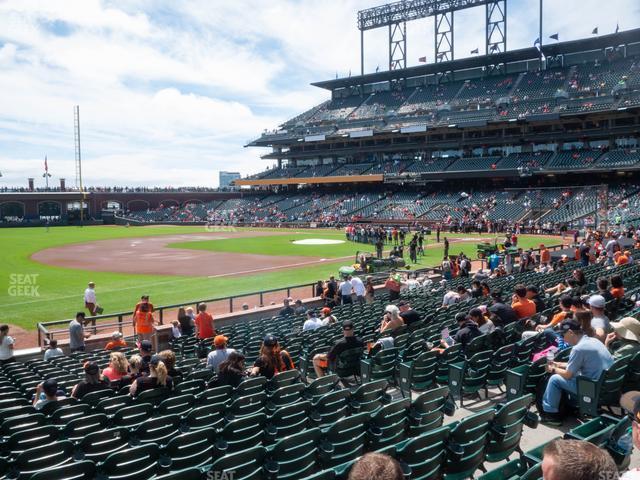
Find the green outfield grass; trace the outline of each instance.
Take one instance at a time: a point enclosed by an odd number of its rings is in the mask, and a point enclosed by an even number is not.
[[[315,230],[283,235],[186,243],[173,247],[211,250],[235,253],[258,253],[272,255],[298,255],[335,259],[316,266],[308,266],[247,276],[217,278],[197,277],[178,277],[163,275],[136,275],[90,271],[50,266],[37,263],[30,258],[35,252],[52,247],[98,240],[192,233],[202,233],[202,227],[56,227],[47,232],[42,228],[0,229],[0,321],[20,326],[26,329],[34,329],[38,321],[54,320],[70,318],[83,307],[82,295],[87,282],[91,280],[96,282],[99,301],[106,313],[130,310],[142,293],[148,293],[157,305],[194,301],[201,298],[212,298],[312,282],[336,272],[340,265],[351,263],[351,259],[335,260],[341,257],[350,257],[358,250],[372,250],[371,246],[351,243],[319,246],[292,245],[290,240],[304,238],[344,239],[344,234],[335,230]],[[442,247],[429,248],[418,266],[437,265],[442,257]],[[463,251],[475,258],[475,241],[462,244],[451,243],[451,254]],[[536,246],[541,240],[531,237],[522,237],[521,242],[524,246]],[[427,244],[434,241],[433,235]]]

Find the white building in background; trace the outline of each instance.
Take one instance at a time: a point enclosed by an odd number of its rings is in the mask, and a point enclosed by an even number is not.
[[[232,181],[242,178],[239,172],[235,172],[219,171],[219,187],[221,188],[230,187]]]

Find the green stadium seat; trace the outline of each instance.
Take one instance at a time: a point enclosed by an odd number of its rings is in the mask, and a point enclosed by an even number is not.
[[[317,426],[323,428],[327,427],[348,414],[348,407],[351,395],[349,390],[345,389],[327,393],[319,398],[312,405],[310,417],[313,423]]]
[[[225,422],[225,415],[226,405],[219,403],[206,405],[194,408],[190,412],[186,414],[184,421],[185,425],[191,430],[197,430],[211,427],[214,428],[221,428]]]
[[[231,399],[233,391],[232,387],[228,385],[210,388],[209,388],[200,393],[197,397],[198,403],[205,405],[210,405],[214,403],[219,404],[228,404]]]
[[[301,376],[300,372],[296,369],[293,370],[289,370],[277,373],[269,380],[266,385],[266,389],[268,392],[272,392],[280,388],[291,385],[301,383]]]
[[[244,395],[236,398],[227,406],[225,414],[228,421],[229,420],[250,415],[254,415],[265,411],[267,400],[267,394],[263,391]]]
[[[444,412],[449,408],[455,409],[455,405],[449,400],[449,388],[445,386],[422,392],[411,404],[408,415],[409,421],[409,432],[410,436],[415,436],[429,431],[439,427],[443,424],[443,420],[445,413],[452,415],[454,410]]]
[[[119,395],[113,397],[104,399],[98,402],[95,407],[95,411],[99,413],[104,413],[110,418],[121,408],[131,405],[132,401],[132,397],[128,395]]]
[[[449,365],[461,361],[463,358],[462,344],[456,344],[445,349],[438,357],[438,370],[436,378],[436,383],[440,385],[448,384],[449,378]]]
[[[525,462],[520,459],[516,459],[511,461],[510,461],[505,464],[478,477],[478,480],[520,480],[522,475],[527,472],[528,468]]]
[[[207,474],[199,468],[187,468],[189,469],[180,470],[173,472],[168,473],[155,477],[155,480],[207,480]]]
[[[242,381],[236,388],[234,392],[234,396],[238,397],[259,394],[265,392],[267,381],[266,377],[260,376],[254,377],[249,377]]]
[[[61,407],[56,409],[49,417],[49,422],[56,425],[65,425],[72,420],[88,415],[93,411],[90,405],[85,403],[78,403],[78,404]]]
[[[484,465],[486,446],[489,438],[491,425],[495,415],[495,410],[491,408],[466,417],[461,421],[451,426],[451,430],[446,465],[446,480],[453,480],[464,479],[473,475],[475,471]]]
[[[44,415],[40,413],[32,413],[8,418],[3,421],[0,427],[0,433],[4,436],[9,436],[19,431],[35,428],[45,424],[46,423],[46,419]]]
[[[267,409],[270,413],[281,407],[293,404],[302,400],[302,397],[305,390],[304,384],[300,383],[291,383],[293,384],[285,385],[269,393],[266,405]]]
[[[338,420],[329,427],[323,434],[322,439],[319,445],[319,459],[323,466],[328,467],[333,467],[354,459],[363,454],[366,444],[366,435],[370,418],[368,413],[360,413]]]
[[[142,423],[151,416],[154,410],[154,406],[150,403],[138,403],[127,407],[123,407],[116,411],[111,420],[112,425],[116,425],[120,427],[130,428],[131,429],[136,427]]]
[[[264,437],[264,430],[266,425],[267,417],[263,412],[255,415],[247,416],[228,422],[219,432],[218,442],[216,448],[223,453],[234,453],[261,445]]]
[[[120,427],[116,427],[110,429],[89,433],[77,443],[77,447],[76,458],[81,458],[84,460],[90,460],[96,463],[103,462],[111,454],[122,450],[129,447],[129,432],[126,428]]]
[[[464,406],[464,396],[474,394],[479,395],[479,391],[485,388],[493,354],[493,351],[483,351],[475,354],[468,359],[458,363],[449,364],[449,384],[452,395],[459,401],[461,406]]]
[[[168,415],[175,414],[181,416],[185,415],[190,412],[196,401],[194,394],[184,394],[182,395],[175,395],[162,401],[157,408],[155,413],[158,415]]]
[[[151,443],[143,445],[129,448],[109,455],[104,462],[100,463],[97,467],[100,474],[104,475],[104,478],[111,480],[145,480],[154,478],[158,471],[159,450],[156,444]]]
[[[378,380],[364,383],[351,392],[349,404],[350,408],[355,412],[359,413],[366,412],[370,413],[376,411],[385,404],[389,402],[391,398],[386,392],[388,385],[386,380]]]
[[[277,472],[277,479],[291,479],[306,478],[308,474],[314,471],[316,467],[316,457],[318,453],[318,447],[321,436],[321,431],[317,428],[305,430],[297,434],[285,437],[278,441],[272,446],[268,448],[267,462],[272,463]]]
[[[311,409],[311,403],[308,401],[301,401],[294,404],[282,407],[276,410],[269,418],[266,428],[266,440],[270,443],[278,439],[286,436],[290,436],[303,430],[309,425],[309,413]]]
[[[90,392],[84,395],[81,400],[82,403],[85,403],[93,407],[97,405],[99,401],[108,398],[112,397],[116,394],[112,389],[108,388],[110,389],[106,389]]]
[[[220,478],[232,478],[235,480],[251,480],[263,478],[263,468],[266,456],[266,449],[260,446],[238,451],[234,453],[227,454],[215,461],[211,467],[211,471],[218,472]]]
[[[179,470],[210,465],[213,461],[216,432],[214,428],[206,428],[200,430],[184,433],[173,437],[162,450],[162,454],[168,456],[171,460],[171,470]]]
[[[409,478],[417,480],[427,480],[441,478],[444,468],[447,452],[447,443],[450,433],[450,427],[446,426],[431,430],[416,437],[410,439],[398,446],[396,457],[401,464],[405,473]]]
[[[74,450],[74,446],[72,442],[67,440],[62,440],[46,445],[25,450],[16,456],[10,467],[12,472],[10,476],[19,480],[25,480],[31,478],[32,474],[43,471],[62,465],[71,461]]]
[[[578,376],[577,381],[577,395],[580,416],[596,417],[602,407],[618,406],[623,385],[629,365],[632,356],[624,356],[616,360],[610,368],[602,373],[599,379],[595,381],[583,376]]]
[[[83,461],[75,462],[47,469],[36,473],[30,477],[30,480],[93,480],[96,476],[96,465],[91,461]]]
[[[485,459],[489,462],[493,463],[508,459],[511,454],[515,451],[522,455],[523,453],[519,446],[523,428],[525,423],[531,426],[537,426],[537,415],[529,412],[529,408],[533,402],[533,395],[530,394],[517,399],[512,400],[504,404],[498,406],[491,427],[489,444],[487,445]]]
[[[541,358],[530,364],[520,365],[510,369],[505,372],[505,384],[507,400],[511,400],[522,396],[529,393],[535,394],[539,383],[547,377],[546,370],[547,358]]]
[[[169,389],[165,387],[161,387],[143,391],[135,398],[134,404],[149,403],[155,406],[159,405],[162,401],[168,397],[170,393]]]
[[[174,395],[186,395],[184,394],[198,395],[206,389],[206,381],[202,379],[192,379],[190,380],[186,380],[177,385],[174,390]]]
[[[370,430],[370,434],[369,450],[379,450],[382,448],[399,443],[406,438],[407,418],[408,407],[410,403],[408,399],[401,399],[383,406],[371,415]]]
[[[396,363],[399,353],[399,349],[395,348],[388,348],[377,352],[370,358],[361,360],[361,374],[362,382],[365,383],[375,380],[386,380],[390,383],[394,381],[394,376],[396,368]]]
[[[4,442],[0,446],[5,454],[11,453],[14,456],[23,451],[28,449],[50,444],[58,440],[60,435],[60,431],[56,426],[50,425],[44,425],[31,429],[21,430],[14,433]]]
[[[304,396],[311,401],[315,401],[324,395],[335,390],[338,386],[339,380],[338,376],[334,374],[331,374],[314,380],[307,385]]]
[[[171,414],[147,419],[132,431],[133,442],[137,443],[146,444],[153,443],[159,445],[165,445],[172,438],[178,435],[180,431],[181,417],[176,414]]]
[[[76,442],[82,439],[86,435],[93,432],[106,429],[109,423],[108,417],[104,414],[92,414],[73,419],[67,422],[63,428],[61,434],[66,439]]]
[[[435,385],[438,366],[438,353],[435,351],[427,351],[417,356],[414,360],[401,362],[398,368],[398,377],[397,382],[400,390],[403,396],[410,396],[410,391],[425,391]]]

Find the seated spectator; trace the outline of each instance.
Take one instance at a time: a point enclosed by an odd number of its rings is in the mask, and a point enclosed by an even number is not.
[[[536,313],[540,313],[546,309],[546,305],[544,301],[540,298],[539,293],[538,287],[534,285],[530,285],[526,287],[527,292],[526,296],[529,300],[533,301],[536,307]]]
[[[619,322],[612,322],[611,325],[613,331],[606,336],[605,345],[609,351],[616,359],[628,355],[634,356],[640,349],[640,321],[632,317],[625,317]]]
[[[181,337],[182,336],[182,332],[181,330],[179,321],[175,320],[171,322],[172,328],[172,339],[177,339]]]
[[[490,312],[492,320],[495,326],[499,328],[504,328],[505,326],[518,321],[518,316],[512,307],[504,303],[502,299],[502,293],[500,290],[496,290],[491,293],[492,303],[488,310]]]
[[[633,445],[640,450],[640,391],[631,391],[621,395],[620,404],[624,414],[626,412],[631,417]],[[632,468],[621,476],[621,480],[636,480],[640,479],[640,467]]]
[[[359,458],[353,465],[349,473],[348,480],[402,480],[405,478],[401,467],[398,461],[391,457],[385,454],[374,452],[370,452]]]
[[[624,298],[625,291],[623,281],[621,276],[616,275],[611,277],[611,287],[612,287],[610,291],[611,295],[614,299],[620,299]]]
[[[294,309],[290,306],[291,298],[285,298],[283,301],[283,307],[278,313],[279,316],[290,316],[294,314]]]
[[[305,313],[307,313],[307,320],[304,322],[302,330],[304,332],[308,331],[312,331],[323,326],[323,322],[317,317],[315,310],[309,310]]]
[[[598,479],[617,480],[619,476],[617,467],[612,458],[606,450],[588,442],[577,440],[556,439],[545,445],[543,452],[542,471],[544,480],[593,480]]]
[[[42,410],[44,406],[53,402],[57,402],[60,398],[64,398],[64,395],[58,395],[58,384],[56,380],[50,378],[37,385],[33,401],[33,407],[37,410]]]
[[[571,308],[573,304],[572,298],[566,295],[565,295],[560,298],[559,307],[560,305],[560,311],[553,316],[551,320],[548,324],[541,324],[536,327],[536,331],[541,332],[549,328],[552,328],[561,323],[567,316],[571,312]]]
[[[105,347],[106,350],[115,350],[128,347],[126,341],[124,341],[122,333],[118,331],[114,331],[111,337],[111,341],[108,342]]]
[[[193,335],[194,331],[194,327],[195,323],[193,315],[188,315],[184,307],[180,307],[178,310],[177,319],[180,325],[182,335],[189,336]],[[190,308],[191,312],[194,311]]]
[[[56,357],[63,356],[64,354],[61,348],[58,347],[57,340],[53,339],[51,340],[50,340],[48,349],[45,351],[44,356],[44,360],[47,361],[51,360],[51,359]]]
[[[453,343],[447,343],[446,338],[441,340],[440,348],[436,347],[433,350],[443,353],[446,348],[456,344],[462,344],[462,350],[464,351],[469,343],[475,338],[482,335],[476,323],[472,320],[463,312],[459,312],[455,318],[458,324],[459,328],[455,335],[450,339]]]
[[[471,291],[471,297],[474,298],[479,298],[483,296],[483,291],[481,286],[481,282],[477,280],[474,280],[471,285],[472,286]]]
[[[213,343],[214,345],[214,350],[209,353],[207,357],[206,364],[207,368],[214,370],[217,374],[219,367],[219,365],[226,360],[231,353],[236,351],[227,347],[228,338],[223,335],[217,335],[214,339]]]
[[[173,380],[168,374],[167,369],[163,361],[161,360],[159,355],[154,355],[149,362],[149,375],[139,377],[131,384],[130,393],[134,398],[144,391],[159,388],[173,389]]]
[[[343,338],[336,342],[331,348],[327,354],[316,354],[313,359],[313,366],[317,376],[320,377],[324,376],[326,370],[329,366],[334,367],[338,356],[344,351],[355,348],[360,348],[364,350],[364,343],[360,338],[355,336],[355,331],[353,321],[347,320],[342,323],[343,334]]]
[[[527,298],[527,291],[525,286],[521,284],[516,285],[512,299],[512,307],[516,314],[518,319],[528,318],[536,314],[536,307],[535,303]]]
[[[110,354],[110,362],[107,368],[103,369],[103,376],[107,378],[111,382],[115,382],[119,380],[124,376],[128,375],[128,363],[125,355],[119,352],[114,352]]]
[[[400,311],[398,307],[394,305],[388,305],[385,309],[385,313],[383,317],[380,329],[380,332],[384,332],[388,330],[390,332],[404,325],[403,319],[400,315]]]
[[[597,294],[602,296],[605,300],[605,303],[613,299],[613,296],[609,290],[609,280],[606,278],[599,278],[597,281]]]
[[[620,266],[629,263],[629,258],[623,253],[619,251],[614,253],[614,262],[616,266]]]
[[[92,361],[87,361],[84,365],[85,378],[74,387],[70,396],[77,399],[81,399],[88,393],[101,390],[110,389],[110,384],[101,377],[99,367],[97,363]]]
[[[404,324],[408,326],[416,325],[420,323],[422,318],[422,315],[411,307],[411,306],[408,300],[403,300],[398,303],[400,314]]]
[[[470,298],[469,297],[469,293],[464,286],[460,285],[454,290],[449,291],[443,296],[442,307],[447,307],[458,303],[460,300],[461,293],[466,294],[466,299]]]
[[[234,350],[229,355],[226,360],[220,363],[217,378],[216,385],[219,386],[229,385],[234,388],[238,386],[246,377],[245,364],[245,356],[241,353]]]
[[[141,376],[145,374],[142,370],[143,366],[143,360],[141,356],[137,354],[133,354],[129,359],[129,376],[132,381]]]
[[[472,308],[469,313],[469,319],[476,323],[479,329],[482,334],[487,334],[492,333],[495,329],[493,322],[484,315],[483,311],[479,308]]]
[[[145,340],[140,343],[140,354],[142,361],[141,372],[148,374],[149,372],[149,363],[151,359],[153,347],[152,343],[148,340]]]
[[[337,323],[338,320],[336,316],[331,313],[332,311],[330,307],[324,307],[321,312],[323,318],[321,319],[322,323],[323,326],[330,325]]]
[[[168,375],[172,378],[174,385],[181,381],[183,376],[182,372],[176,368],[176,355],[174,351],[169,349],[161,351],[158,355],[164,364],[167,370]]]
[[[593,338],[586,336],[579,322],[573,319],[568,319],[561,322],[560,330],[564,341],[573,347],[568,362],[552,362],[547,365],[547,372],[552,374],[548,381],[542,401],[542,421],[550,425],[562,425],[562,415],[560,411],[562,393],[575,395],[577,390],[577,376],[581,375],[593,380],[597,380],[603,371],[609,368],[613,362],[613,358],[601,342]]]
[[[296,315],[300,315],[306,313],[307,309],[302,303],[303,302],[299,299],[295,300],[294,312]]]
[[[283,371],[292,370],[295,368],[294,364],[288,352],[280,347],[277,337],[268,334],[264,339],[259,355],[251,371],[251,375],[262,375],[268,379],[272,378],[275,374]]]
[[[605,342],[606,334],[610,332],[610,323],[605,314],[605,298],[599,295],[594,295],[588,298],[588,305],[593,316],[591,325],[595,332],[595,336],[602,342]]]

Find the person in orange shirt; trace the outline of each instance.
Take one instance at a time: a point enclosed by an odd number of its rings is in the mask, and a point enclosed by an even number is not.
[[[133,318],[133,323],[138,335],[140,341],[146,340],[150,340],[153,332],[153,328],[155,321],[153,315],[149,310],[149,304],[142,303]]]
[[[121,332],[115,331],[112,335],[112,340],[106,344],[105,349],[108,350],[118,349],[127,347],[127,343],[123,340],[123,336]]]
[[[611,295],[616,299],[620,299],[624,298],[625,291],[623,281],[621,276],[616,275],[611,277],[610,282],[612,287],[610,291]]]
[[[207,306],[205,303],[200,303],[198,306],[198,314],[195,319],[196,333],[196,337],[201,340],[204,339],[214,337],[215,335],[214,321],[212,315],[206,312]]]
[[[614,261],[616,266],[624,265],[628,263],[629,261],[628,257],[619,251],[614,254]]]
[[[519,284],[515,288],[514,294],[512,298],[512,307],[519,319],[527,318],[535,315],[536,311],[536,307],[534,302],[526,298],[527,291],[525,285]]]
[[[551,257],[550,252],[543,243],[540,246],[540,264],[544,266],[548,266],[549,265],[551,261]]]
[[[140,308],[141,304],[147,304],[149,307],[149,312],[153,313],[154,309],[154,307],[152,303],[150,303],[149,299],[149,295],[142,295],[140,300],[136,305],[134,308],[134,315],[137,313]]]

